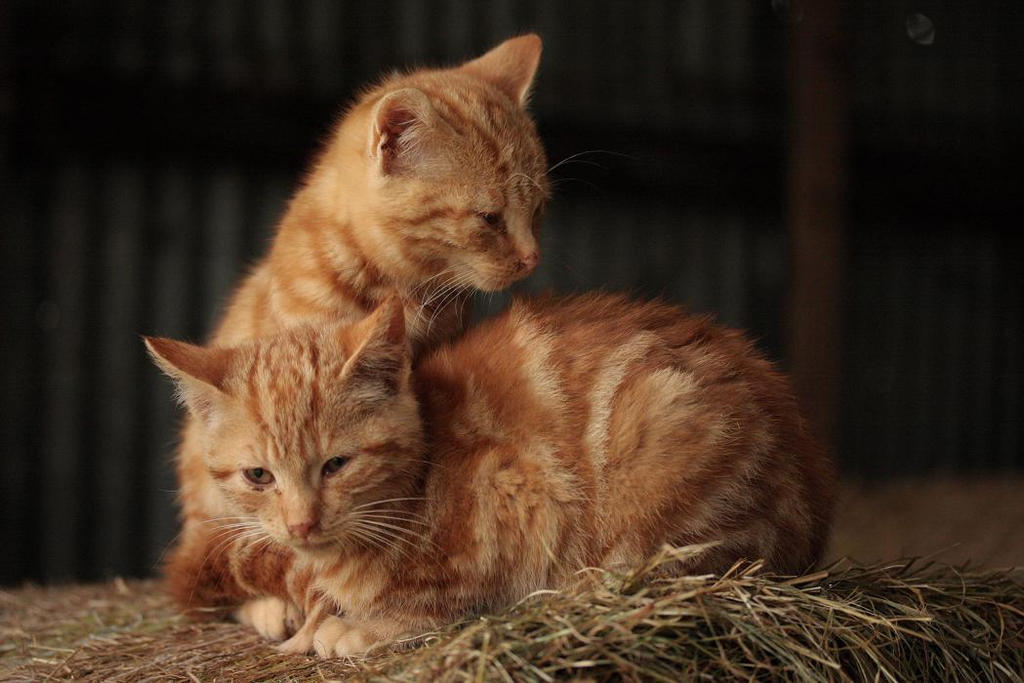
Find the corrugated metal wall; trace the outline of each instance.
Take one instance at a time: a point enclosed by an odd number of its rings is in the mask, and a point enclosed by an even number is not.
[[[1018,35],[1024,23],[1024,4],[990,0],[975,3],[937,2],[848,3],[852,110],[851,189],[844,401],[840,449],[845,470],[872,478],[940,471],[976,474],[1024,469],[1024,443],[1022,310],[1024,240],[1020,228],[1020,190],[1024,176],[1024,119],[1019,115],[1024,105],[1024,44]],[[907,21],[920,12],[934,25],[934,43],[924,44],[911,40]]]
[[[917,474],[937,470],[977,474],[1024,469],[1024,443],[1022,349],[1022,290],[1023,278],[1020,237],[963,230],[929,235],[907,234],[900,225],[883,224],[853,237],[846,369],[844,461],[849,472],[876,477]]]
[[[201,340],[234,282],[263,250],[305,161],[353,88],[389,67],[467,58],[520,29],[538,30],[545,38],[545,56],[534,104],[553,163],[577,152],[602,149],[556,171],[557,193],[545,227],[543,265],[522,290],[603,288],[670,297],[752,331],[775,358],[783,356],[787,245],[784,232],[786,23],[796,17],[772,10],[783,4],[742,0],[555,2],[390,1],[378,2],[193,0],[188,2],[12,3],[4,67],[11,115],[3,124],[5,199],[3,254],[3,374],[2,581],[150,573],[174,531],[172,456],[178,415],[167,383],[149,366],[136,336],[146,332]],[[1021,124],[1010,113],[1021,97],[999,89],[1010,73],[1000,59],[1024,66],[1005,25],[984,23],[999,47],[985,53],[936,13],[938,41],[964,39],[947,52],[909,42],[904,27],[906,9],[856,4],[849,13],[854,112],[842,460],[846,470],[870,476],[950,469],[1022,468],[1020,240],[989,207],[1005,202],[1015,177],[1008,161],[1021,150]],[[503,296],[482,299],[484,312],[501,307]]]

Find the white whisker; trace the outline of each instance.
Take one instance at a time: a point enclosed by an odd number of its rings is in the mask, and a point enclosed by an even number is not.
[[[459,296],[463,294],[469,288],[468,283],[470,276],[464,274],[459,280],[457,285],[450,290],[435,307],[434,311],[427,324],[427,332],[428,334],[434,321],[448,305],[450,303],[458,300]]]
[[[382,552],[386,553],[391,550],[401,548],[389,542],[384,538],[368,529],[360,527],[352,527],[352,532],[359,538],[371,544]]]
[[[576,161],[579,157],[590,154],[604,154],[631,159],[637,159],[634,156],[620,152],[608,150],[596,149],[578,152],[565,158],[548,168],[547,173],[549,174],[566,163],[574,162],[579,163],[589,163],[604,167],[594,162],[590,162]]]
[[[387,534],[382,530],[360,527],[361,531],[366,534],[370,534],[380,542],[386,545],[389,550],[392,550],[405,557],[417,546],[406,539]]]
[[[427,540],[424,535],[411,529],[386,522],[374,518],[364,517],[362,516],[357,519],[378,528],[389,529],[418,538],[425,541]]]
[[[361,515],[360,518],[374,519],[378,519],[390,521],[395,521],[406,522],[428,527],[431,525],[427,522],[419,519],[394,515],[376,515],[369,514],[365,515]]]
[[[375,505],[392,502],[419,501],[427,500],[425,497],[398,497],[396,498],[385,499],[368,502],[352,508],[353,511],[360,510]]]
[[[421,542],[436,548],[436,545],[425,535],[407,528],[379,521],[368,519],[357,519],[354,523],[360,524],[365,528],[368,524],[375,532],[386,535],[393,539],[407,544],[414,548],[418,548],[420,546],[407,536],[414,538]]]

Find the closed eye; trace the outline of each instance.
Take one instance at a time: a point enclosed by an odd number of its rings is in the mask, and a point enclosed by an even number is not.
[[[483,223],[490,228],[500,231],[504,231],[505,230],[503,215],[498,212],[481,212],[477,215]]]

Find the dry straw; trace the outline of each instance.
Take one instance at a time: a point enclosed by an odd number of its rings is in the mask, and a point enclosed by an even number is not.
[[[580,583],[570,590],[539,592],[500,615],[482,617],[423,637],[417,644],[375,653],[366,659],[328,662],[278,654],[241,627],[224,623],[197,622],[178,616],[152,582],[55,589],[28,589],[0,594],[0,677],[6,679],[128,681],[153,680],[312,680],[347,677],[388,680],[669,680],[738,678],[756,680],[840,681],[979,680],[1020,681],[1024,665],[1024,576],[1019,572],[976,571],[911,560],[863,567],[845,563],[799,578],[774,577],[761,571],[760,563],[739,563],[722,577],[671,576],[672,563],[693,549],[667,549],[644,569],[624,577],[594,570],[582,573]]]

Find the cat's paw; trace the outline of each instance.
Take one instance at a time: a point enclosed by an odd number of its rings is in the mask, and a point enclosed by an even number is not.
[[[343,618],[332,616],[326,619],[318,628],[313,638],[313,646],[317,654],[322,658],[343,657],[363,654],[374,644],[382,640],[380,635],[366,627]]]
[[[286,654],[309,654],[313,649],[315,634],[311,631],[304,632],[300,631],[291,637],[276,645],[274,649]]]
[[[320,611],[316,610],[308,615],[305,622],[301,627],[294,631],[294,635],[276,646],[276,649],[283,653],[290,654],[308,654],[313,651],[314,637],[324,617]]]
[[[235,617],[240,623],[252,627],[263,637],[272,640],[282,640],[297,629],[302,620],[302,614],[294,605],[278,598],[269,596],[249,600],[236,610]]]

